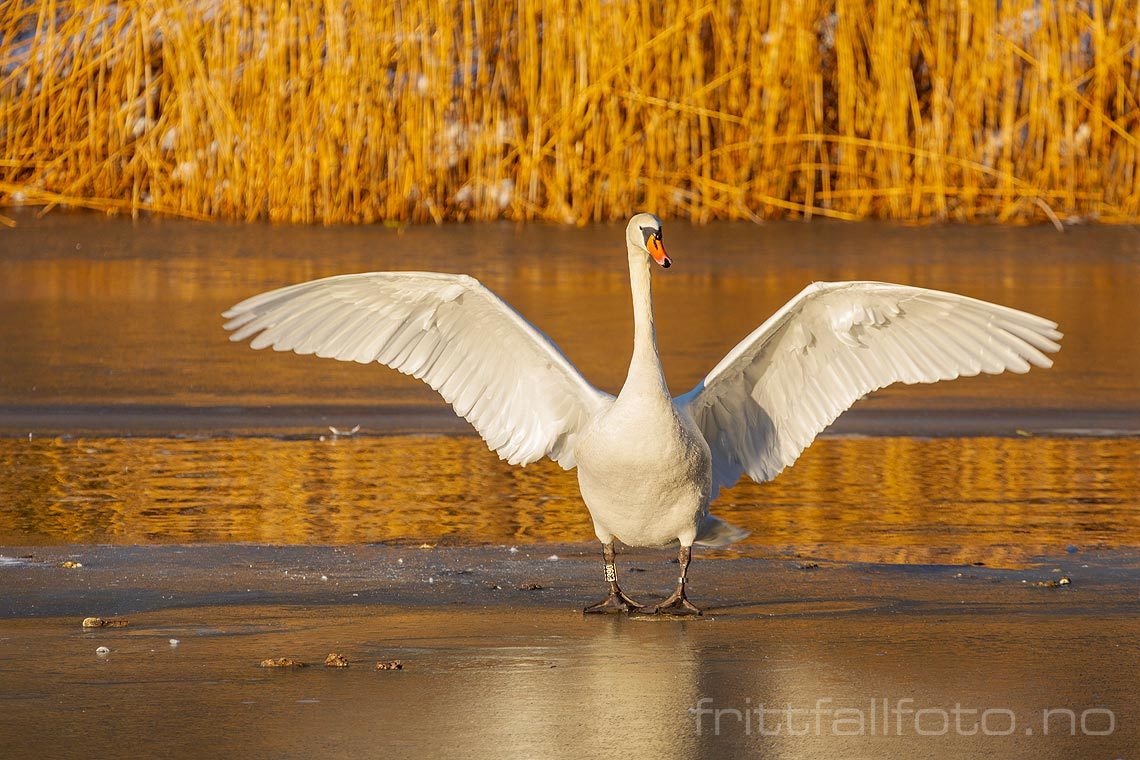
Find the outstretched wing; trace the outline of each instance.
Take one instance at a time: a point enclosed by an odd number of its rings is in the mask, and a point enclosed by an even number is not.
[[[253,338],[251,346],[365,363],[376,361],[425,381],[477,429],[490,448],[511,464],[527,464],[547,455],[568,470],[574,466],[575,439],[588,419],[613,398],[593,388],[547,337],[474,278],[464,275],[410,272],[341,275],[290,286],[248,298],[224,313],[233,342]]]
[[[813,283],[741,342],[692,391],[675,400],[689,411],[709,443],[713,457],[713,493],[733,485],[744,472],[759,483],[769,480],[795,461],[816,436],[863,395],[896,382],[923,383],[1008,370],[1024,374],[1033,365],[1047,368],[1053,363],[1044,353],[1058,351],[1061,336],[1054,322],[1017,310],[950,293],[878,282]]]

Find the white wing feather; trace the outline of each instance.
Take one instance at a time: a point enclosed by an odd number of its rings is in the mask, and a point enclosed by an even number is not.
[[[675,401],[688,410],[704,434],[713,454],[713,497],[722,488],[730,487],[745,473],[758,482],[768,481],[793,463],[818,434],[863,395],[896,382],[915,384],[1004,371],[1027,372],[1031,365],[1048,368],[1053,363],[1044,353],[1059,350],[1057,324],[1025,312],[950,293],[878,282],[816,283],[806,288],[732,350],[693,390]]]
[[[341,275],[285,287],[249,298],[224,312],[233,342],[253,338],[251,346],[365,363],[376,361],[426,382],[475,427],[491,449],[512,464],[527,464],[547,455],[566,469],[573,468],[576,437],[588,419],[613,400],[609,395],[592,388],[550,340],[480,282],[466,275],[408,272]]]

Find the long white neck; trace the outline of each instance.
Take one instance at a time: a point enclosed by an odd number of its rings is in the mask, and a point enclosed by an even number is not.
[[[668,391],[663,374],[657,349],[653,313],[650,263],[647,254],[628,244],[629,263],[634,321],[634,347],[628,373],[621,394],[634,393],[651,393],[663,395],[668,399]]]

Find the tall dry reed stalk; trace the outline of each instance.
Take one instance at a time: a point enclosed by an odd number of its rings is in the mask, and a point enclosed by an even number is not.
[[[1140,4],[1118,0],[990,0],[831,0],[707,3],[696,0],[453,0],[254,2],[231,0],[8,0],[0,3],[0,203],[60,203],[126,211],[147,209],[189,216],[332,223],[382,220],[537,219],[574,223],[625,217],[638,208],[691,219],[805,217],[1026,221],[1072,217],[1119,221],[1140,220]]]

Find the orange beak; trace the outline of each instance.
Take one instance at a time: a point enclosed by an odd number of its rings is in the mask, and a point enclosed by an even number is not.
[[[655,262],[665,268],[671,267],[671,260],[667,254],[660,238],[655,236],[650,238],[647,247]]]

